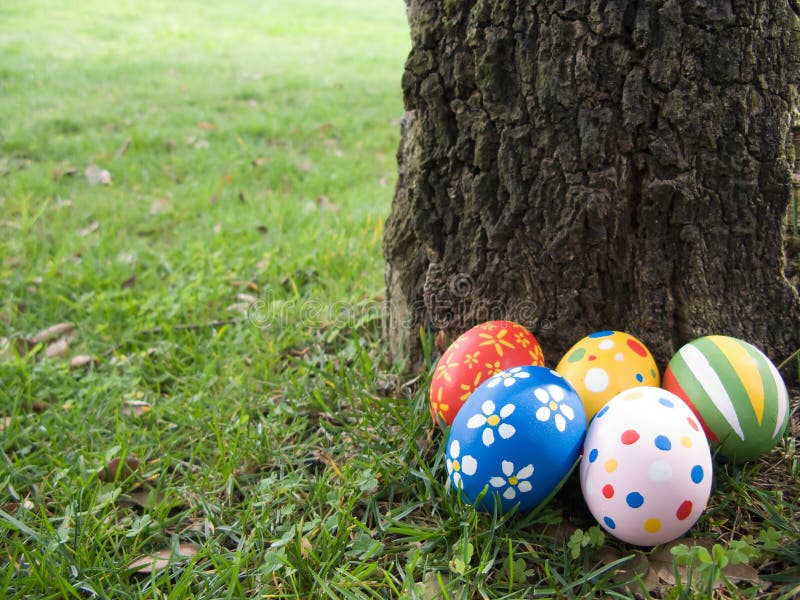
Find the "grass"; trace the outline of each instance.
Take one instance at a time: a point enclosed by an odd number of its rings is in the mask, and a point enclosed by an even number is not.
[[[383,357],[380,338],[381,236],[392,193],[402,103],[399,82],[410,41],[400,0],[176,2],[87,0],[78,7],[45,0],[9,0],[0,5],[0,307],[0,580],[0,596],[8,598],[424,598],[625,597],[625,586],[647,597],[643,565],[656,557],[600,536],[584,506],[574,477],[545,509],[525,515],[480,515],[447,492],[441,434],[431,429],[426,397],[430,367],[409,381]],[[760,585],[726,574],[717,597],[760,596],[793,597],[800,582],[799,469],[794,436],[759,464],[717,470],[712,504],[692,535],[717,541],[731,557],[738,541],[751,550]],[[667,597],[709,596],[703,583],[661,589]],[[36,333],[62,321],[74,324],[74,331],[37,343]],[[110,173],[112,185],[91,185],[84,173],[91,164]],[[68,345],[62,358],[45,356],[60,336]],[[157,553],[173,559],[164,565],[138,560]],[[77,356],[95,357],[87,366],[72,366]]]

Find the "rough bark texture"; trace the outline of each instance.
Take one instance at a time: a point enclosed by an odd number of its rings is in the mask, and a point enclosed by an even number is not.
[[[791,175],[794,166],[800,62],[800,18],[792,0],[547,0],[407,0],[413,45],[402,80],[406,109],[398,158],[400,176],[384,242],[389,313],[385,329],[395,356],[417,356],[420,326],[454,335],[487,318],[510,317],[528,326],[541,342],[551,367],[571,344],[595,329],[616,328],[641,337],[662,364],[686,341],[709,333],[733,334],[759,346],[778,361],[800,347],[800,304],[796,276],[798,257],[794,232]]]

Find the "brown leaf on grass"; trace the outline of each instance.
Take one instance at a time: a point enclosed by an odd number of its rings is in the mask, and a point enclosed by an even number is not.
[[[340,207],[336,204],[331,201],[329,197],[325,195],[317,196],[316,202],[317,206],[321,209],[333,212],[337,212]]]
[[[164,549],[150,555],[139,558],[131,562],[128,566],[129,569],[141,574],[150,574],[164,570],[173,563],[182,561],[182,559],[194,557],[199,553],[200,549],[198,545],[190,543],[183,543],[178,546],[177,552],[173,553],[172,549]]]
[[[126,504],[145,509],[151,508],[163,502],[165,498],[163,494],[152,489],[139,489],[126,494],[120,494],[119,501],[122,504]]]
[[[5,431],[5,429],[9,427],[12,421],[12,417],[0,417],[0,432]]]
[[[90,355],[76,355],[71,359],[70,364],[71,368],[76,369],[82,368],[91,365],[98,365],[100,361],[97,357]]]
[[[123,142],[117,149],[114,154],[114,158],[119,158],[123,156],[127,151],[129,147],[131,142],[131,138],[127,138]]]
[[[250,294],[244,293],[239,293],[236,297],[240,302],[245,303],[252,305],[258,302],[258,298]]]
[[[300,171],[305,172],[310,172],[314,170],[314,163],[309,159],[303,159],[296,164],[296,168]]]
[[[233,312],[247,313],[252,306],[252,303],[246,302],[235,303],[230,305],[226,307],[226,310]]]
[[[10,339],[6,338],[2,338],[0,341],[0,360],[10,360],[14,358],[15,354],[24,357],[37,345],[32,339],[22,338],[14,338]]]
[[[670,587],[676,585],[676,571],[682,582],[686,582],[689,575],[689,567],[681,565],[676,565],[671,551],[675,546],[684,545],[689,547],[700,546],[711,552],[715,541],[704,538],[694,538],[684,537],[656,548],[648,555],[637,552],[640,557],[628,566],[624,565],[619,571],[622,577],[614,581],[622,581],[640,573],[642,582],[648,592],[656,592],[661,588]],[[721,572],[733,585],[744,582],[756,585],[760,583],[757,571],[751,566],[744,564],[728,564]],[[605,561],[600,559],[604,549],[598,552],[598,560],[607,564],[620,557],[607,555]],[[692,572],[696,583],[701,583],[698,578],[702,576],[696,569]],[[717,589],[725,587],[725,583],[721,577],[716,584]]]
[[[99,229],[100,225],[99,221],[94,221],[87,226],[79,230],[78,232],[81,237],[85,237],[95,232]]]
[[[68,163],[61,163],[54,168],[51,174],[52,180],[57,180],[63,177],[72,176],[78,173],[78,169],[72,166]]]
[[[652,571],[647,556],[641,551],[630,551],[624,553],[606,545],[592,555],[592,560],[600,565],[608,565],[626,557],[634,556],[617,567],[611,575],[612,582],[622,585],[638,575],[643,582],[648,591],[653,592],[659,585],[658,577],[653,578],[651,582],[648,578]],[[634,585],[632,591],[630,586],[623,587],[629,594],[633,591],[637,591],[638,586]]]
[[[200,129],[208,130],[212,130],[216,129],[216,125],[206,121],[201,121],[197,123],[197,125]]]
[[[300,553],[303,558],[308,558],[310,554],[313,550],[313,546],[307,537],[303,536],[301,540],[300,547]]]
[[[439,330],[435,337],[434,343],[435,347],[440,353],[444,353],[448,347],[448,340],[446,332],[443,330]]]
[[[68,335],[74,332],[75,328],[74,324],[70,322],[62,322],[46,328],[40,331],[31,338],[31,340],[34,344],[43,343],[47,343],[60,337]]]
[[[126,400],[121,411],[124,416],[129,417],[137,417],[141,416],[152,409],[152,406],[147,402],[140,400]]]
[[[127,478],[135,472],[139,466],[139,459],[133,455],[127,455],[123,461],[121,458],[117,457],[109,461],[107,465],[98,471],[97,476],[100,481],[107,482],[111,482]]]
[[[258,285],[251,281],[235,280],[231,282],[231,286],[239,288],[244,288],[253,291],[258,291]]]
[[[156,198],[152,203],[149,210],[149,215],[156,215],[164,213],[171,209],[171,205],[168,199],[164,198]]]
[[[56,341],[48,345],[45,351],[45,356],[48,358],[66,358],[69,353],[69,341],[65,338],[61,338]]]
[[[257,157],[251,161],[252,166],[258,168],[264,167],[267,163],[267,160],[263,158],[259,157]]]
[[[112,182],[112,178],[110,172],[95,165],[91,164],[85,169],[84,174],[89,184],[94,186],[99,184],[106,185],[110,185]]]
[[[135,284],[137,279],[136,275],[134,275],[123,281],[120,285],[121,289],[128,289],[133,288]]]

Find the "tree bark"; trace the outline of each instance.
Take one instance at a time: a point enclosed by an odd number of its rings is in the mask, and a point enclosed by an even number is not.
[[[800,78],[800,20],[795,3],[787,0],[407,0],[413,45],[402,80],[406,111],[398,153],[399,179],[384,239],[388,310],[385,329],[393,356],[419,358],[419,327],[454,335],[487,318],[509,318],[529,327],[542,344],[552,367],[567,348],[591,331],[610,328],[628,331],[643,340],[662,366],[680,345],[698,336],[715,333],[737,336],[758,346],[778,362],[800,346],[800,300],[797,283],[798,253],[791,176],[800,148],[800,120],[797,116]]]

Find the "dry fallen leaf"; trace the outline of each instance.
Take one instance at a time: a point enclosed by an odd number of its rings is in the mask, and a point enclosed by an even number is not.
[[[78,173],[78,169],[72,166],[67,163],[62,163],[54,168],[51,175],[53,180],[57,180],[61,178],[66,176],[70,176],[74,175]]]
[[[138,469],[139,463],[138,458],[133,455],[127,455],[124,460],[118,457],[109,461],[107,465],[98,471],[97,475],[99,480],[105,482],[111,482],[128,478],[131,475]]]
[[[165,498],[165,496],[161,493],[151,489],[139,489],[126,494],[121,494],[118,501],[122,504],[127,504],[144,509],[151,508],[162,503]]]
[[[149,210],[150,215],[156,215],[164,213],[170,210],[171,206],[169,200],[165,198],[156,198],[152,203]]]
[[[711,552],[714,544],[714,540],[703,538],[696,538],[684,537],[654,549],[648,556],[650,568],[644,581],[648,591],[653,591],[661,585],[666,586],[674,586],[676,582],[675,572],[676,568],[682,581],[686,581],[688,577],[688,566],[675,565],[674,558],[671,553],[671,549],[680,545],[685,545],[689,547],[700,546]],[[745,564],[729,564],[721,570],[723,575],[733,584],[739,583],[743,581],[754,584],[759,584],[758,572],[752,567]],[[717,589],[726,586],[721,577],[716,584]],[[694,576],[701,577],[695,569]]]
[[[10,426],[12,419],[11,417],[3,417],[1,418],[0,419],[0,431],[3,431]]]
[[[244,302],[235,303],[230,305],[226,307],[226,310],[234,312],[238,312],[247,313],[251,307],[253,303]]]
[[[79,230],[78,232],[81,237],[85,237],[95,232],[99,229],[100,225],[99,221],[94,221],[86,227]]]
[[[230,282],[233,287],[244,288],[255,291],[258,290],[257,284],[251,281],[235,280]]]
[[[115,158],[119,158],[124,155],[127,151],[129,147],[131,142],[131,138],[126,138],[122,144],[118,148],[115,152],[114,155]]]
[[[3,338],[0,342],[0,360],[10,360],[14,358],[16,350],[16,354],[22,357],[26,356],[28,352],[36,346],[36,344],[33,340],[24,338]]]
[[[307,537],[303,536],[301,540],[300,548],[300,552],[303,558],[308,558],[309,554],[313,551],[313,547],[311,543]]]
[[[112,182],[112,178],[109,171],[92,164],[88,166],[84,172],[86,178],[90,185],[96,185],[100,184],[105,185],[110,185]]]
[[[45,350],[45,356],[48,358],[66,358],[69,352],[69,344],[66,338],[62,338],[47,346]]]
[[[245,303],[252,305],[258,302],[258,298],[250,294],[244,293],[239,293],[236,297],[240,302]]]
[[[96,366],[100,362],[98,358],[90,355],[77,355],[72,358],[70,362],[70,366],[74,369],[85,367],[91,364]]]
[[[211,130],[216,129],[216,126],[213,124],[205,121],[201,121],[197,123],[197,125],[200,129]]]
[[[439,330],[436,335],[434,343],[436,348],[439,352],[444,353],[448,346],[448,341],[446,332],[443,330]]]
[[[198,554],[200,547],[195,544],[187,543],[182,543],[178,548],[177,552],[173,553],[172,549],[163,549],[151,555],[138,558],[129,564],[128,568],[142,574],[151,574],[166,569],[172,562],[179,562],[184,558],[190,558]]]
[[[126,400],[121,412],[125,416],[133,416],[137,417],[142,415],[151,410],[152,406],[147,402],[139,400]]]
[[[314,170],[314,163],[309,159],[303,159],[296,164],[297,169],[304,172],[310,172]]]
[[[40,331],[30,339],[35,344],[49,342],[63,336],[71,334],[75,329],[75,325],[70,322],[62,322],[46,328]]]
[[[317,207],[318,206],[323,210],[335,212],[339,211],[339,206],[332,202],[328,196],[322,195],[316,198]]]
[[[220,233],[222,228],[221,224],[218,223],[213,226],[213,230],[214,234],[218,234]]]

